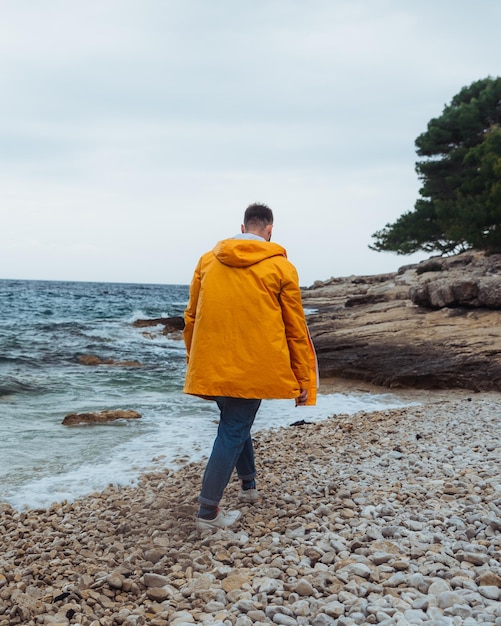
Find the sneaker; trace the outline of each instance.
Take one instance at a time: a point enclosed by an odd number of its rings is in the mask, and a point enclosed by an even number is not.
[[[238,495],[238,501],[251,504],[256,503],[259,499],[259,494],[258,489],[254,488],[246,490],[241,489]]]
[[[196,518],[196,527],[198,531],[209,530],[223,529],[235,523],[241,517],[241,512],[237,510],[233,511],[227,511],[219,510],[217,516],[213,519]]]

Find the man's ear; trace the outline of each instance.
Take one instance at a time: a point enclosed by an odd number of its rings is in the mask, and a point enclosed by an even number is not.
[[[268,242],[269,241],[270,241],[273,228],[273,224],[270,224],[265,227],[266,238]]]
[[[241,232],[242,234],[245,233],[245,228],[243,224],[241,226]]]

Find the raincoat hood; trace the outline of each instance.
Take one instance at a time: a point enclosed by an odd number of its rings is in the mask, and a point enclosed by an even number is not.
[[[286,250],[280,245],[274,242],[261,241],[253,239],[226,239],[217,243],[213,250],[214,254],[219,261],[225,265],[233,267],[249,267],[266,259],[277,256],[287,257]]]

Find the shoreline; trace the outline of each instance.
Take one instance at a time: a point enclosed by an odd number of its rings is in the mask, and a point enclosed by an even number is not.
[[[17,510],[46,508],[55,502],[69,501],[106,488],[110,483],[125,486],[136,483],[141,474],[166,468],[177,469],[180,462],[198,461],[207,454],[213,442],[218,414],[214,404],[175,392],[167,398],[168,407],[160,412],[160,405],[156,403],[152,410],[138,401],[129,406],[143,414],[144,419],[131,426],[121,421],[107,425],[80,426],[71,432],[58,423],[49,447],[44,449],[47,431],[41,432],[38,449],[33,450],[33,457],[29,456],[31,449],[25,450],[25,457],[14,457],[12,467],[8,460],[9,446],[4,444],[2,491],[0,502],[6,502]],[[385,389],[359,390],[336,382],[336,393],[322,383],[316,407],[294,408],[294,401],[265,401],[257,416],[253,431],[279,427],[299,420],[318,421],[338,412],[352,413],[361,410],[377,410],[401,404],[398,396]],[[73,455],[66,452],[66,445],[72,445]],[[186,419],[179,419],[178,415],[186,415]],[[118,403],[113,409],[124,406]],[[95,460],[91,463],[89,455]]]
[[[455,624],[501,623],[501,560],[500,393],[494,392],[390,390],[406,398],[427,399],[426,404],[353,415],[338,415],[316,423],[256,432],[256,457],[261,503],[242,507],[242,519],[231,529],[202,537],[195,533],[194,515],[204,461],[143,475],[136,486],[112,487],[69,503],[57,503],[46,509],[16,511],[7,505],[0,505],[4,552],[0,559],[0,626],[15,624],[80,624],[84,626],[209,624],[247,626],[254,624],[335,624],[398,623],[398,619],[419,623]],[[239,483],[233,477],[221,505],[235,507]],[[322,392],[344,385],[346,381],[323,381]],[[353,389],[369,391],[368,384],[353,381]]]

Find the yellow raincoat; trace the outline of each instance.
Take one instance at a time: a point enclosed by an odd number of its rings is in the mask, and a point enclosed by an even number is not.
[[[308,404],[315,404],[317,379],[315,354],[305,321],[296,269],[287,259],[285,249],[279,244],[252,239],[235,239],[221,240],[213,250],[202,256],[195,271],[191,285],[189,302],[185,311],[185,327],[184,334],[188,365],[184,389],[185,393],[202,396],[223,396],[262,399],[290,399],[299,397],[300,389],[308,389]]]

